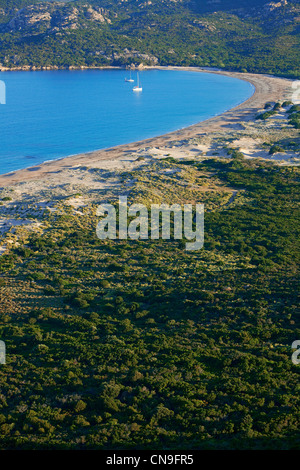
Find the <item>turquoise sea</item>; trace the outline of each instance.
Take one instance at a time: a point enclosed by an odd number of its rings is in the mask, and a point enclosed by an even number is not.
[[[125,78],[129,76],[129,72],[122,70],[90,70],[84,71],[0,72],[0,80],[4,81],[6,86],[6,104],[0,104],[0,174],[5,173],[62,157],[118,145],[156,136],[188,126],[222,113],[248,99],[254,93],[254,87],[247,82],[229,77],[215,74],[180,71],[148,70],[139,73],[141,84],[143,90],[140,94],[131,91],[135,83],[125,82]],[[136,71],[132,75],[136,82]]]

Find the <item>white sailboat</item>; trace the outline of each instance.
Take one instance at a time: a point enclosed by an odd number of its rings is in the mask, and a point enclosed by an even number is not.
[[[130,70],[130,78],[128,79],[129,78],[125,78],[125,82],[134,82],[134,81],[131,76],[131,68]]]
[[[141,92],[142,91],[142,87],[140,85],[139,79],[139,75],[137,72],[137,87],[136,85],[133,89],[133,91],[137,92]]]

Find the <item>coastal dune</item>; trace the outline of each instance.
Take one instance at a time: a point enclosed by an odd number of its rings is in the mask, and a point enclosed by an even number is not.
[[[261,110],[266,102],[275,102],[290,99],[293,91],[292,86],[293,80],[266,75],[208,70],[190,67],[185,68],[179,67],[155,67],[164,70],[181,70],[220,74],[248,81],[255,87],[255,92],[249,99],[238,106],[222,114],[186,128],[160,136],[124,145],[63,158],[6,174],[0,176],[0,187],[4,188],[16,183],[40,180],[47,178],[52,179],[59,174],[60,179],[64,170],[69,170],[73,167],[81,165],[96,166],[107,164],[111,167],[118,166],[120,160],[124,160],[131,153],[135,153],[148,147],[154,147],[159,150],[161,148],[176,142],[184,145],[184,141],[198,136],[221,131],[237,130],[243,122],[253,120],[254,116]]]

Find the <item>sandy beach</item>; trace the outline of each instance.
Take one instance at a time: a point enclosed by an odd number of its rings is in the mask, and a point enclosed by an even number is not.
[[[163,156],[170,155],[170,149],[178,148],[174,157],[180,158],[177,153],[191,155],[190,147],[184,144],[191,139],[201,136],[223,132],[229,133],[243,128],[241,123],[246,123],[252,120],[258,111],[262,109],[266,102],[276,102],[291,99],[293,80],[264,75],[245,73],[217,71],[189,67],[185,68],[179,67],[154,67],[158,69],[197,71],[201,73],[215,73],[229,76],[247,81],[254,85],[256,91],[249,99],[238,106],[222,114],[192,126],[170,133],[161,136],[111,148],[63,158],[6,174],[0,176],[0,187],[4,188],[19,183],[46,180],[61,179],[63,182],[63,175],[65,171],[70,172],[74,167],[83,166],[98,168],[124,168],[127,162],[133,162],[141,153],[143,154],[153,148],[158,158]],[[199,148],[198,154],[205,153],[205,148]]]

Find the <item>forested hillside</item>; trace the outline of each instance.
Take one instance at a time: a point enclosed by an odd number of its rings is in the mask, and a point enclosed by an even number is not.
[[[123,2],[100,0],[85,2],[35,2],[31,0],[0,0],[0,62],[2,67],[39,67],[98,66],[147,65],[171,65],[216,67],[243,71],[260,72],[296,77],[300,76],[299,55],[299,30],[300,8],[299,1],[266,2],[261,0],[251,2],[223,0],[217,1],[173,1],[169,0],[146,2],[134,0]]]
[[[192,253],[185,252],[183,241],[99,241],[95,234],[95,204],[85,206],[74,212],[65,197],[55,204],[56,211],[42,218],[47,228],[41,236],[33,232],[19,232],[20,245],[14,244],[0,259],[0,336],[6,343],[9,354],[8,364],[0,369],[0,449],[299,449],[299,368],[291,362],[291,344],[300,334],[297,310],[297,264],[299,260],[297,206],[299,199],[299,168],[246,160],[236,151],[231,159],[175,162],[170,157],[121,174],[124,182],[135,181],[128,195],[130,201],[148,201],[160,195],[166,201],[183,203],[198,194],[206,205],[204,250]],[[3,190],[0,195],[3,201],[18,197],[13,191]],[[234,201],[227,191],[236,192]],[[101,170],[93,169],[94,174],[102,175]]]

